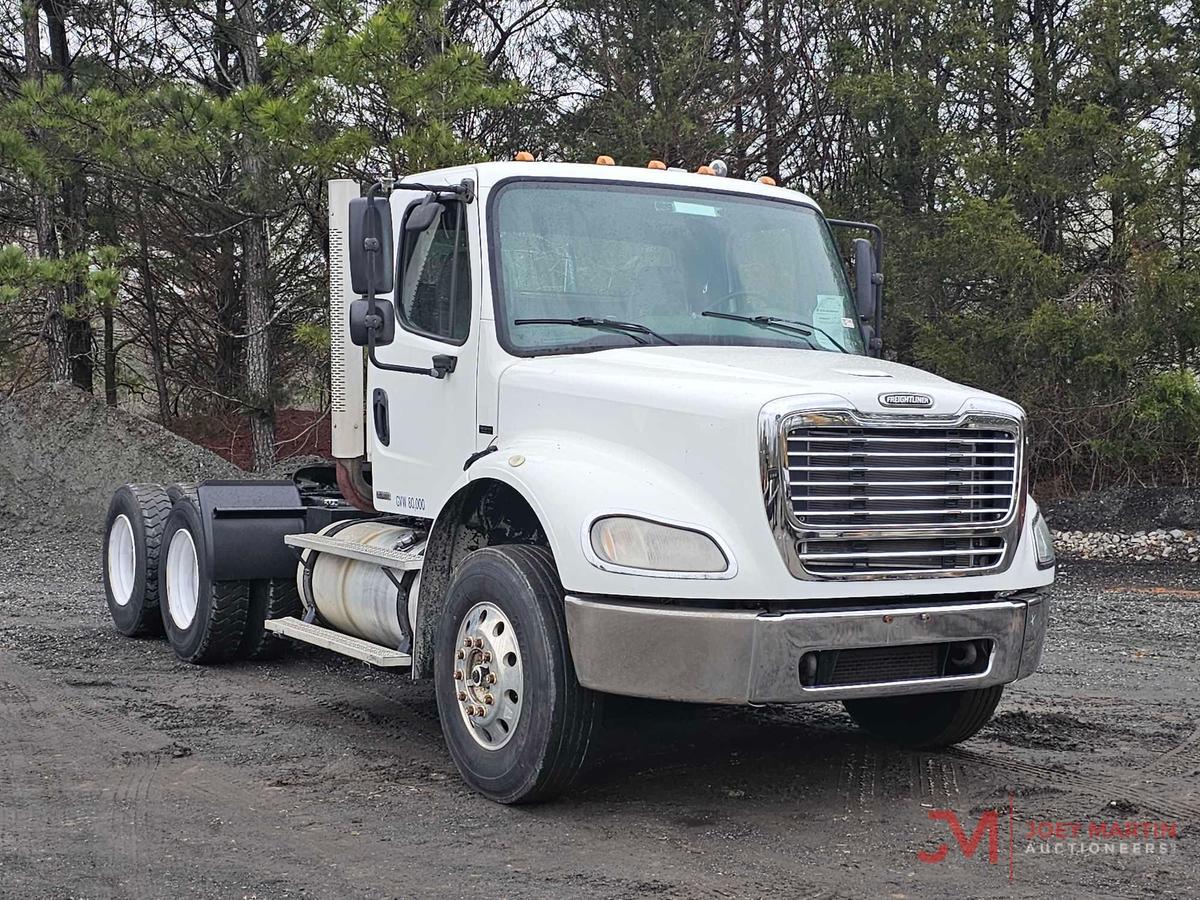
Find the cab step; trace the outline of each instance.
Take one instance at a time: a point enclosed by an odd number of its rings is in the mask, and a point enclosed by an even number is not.
[[[324,627],[308,623],[294,617],[285,617],[265,621],[265,628],[269,631],[330,650],[381,667],[410,667],[412,663],[411,654],[383,646]]]
[[[419,570],[424,562],[421,555],[403,550],[384,548],[334,537],[315,534],[292,534],[284,537],[285,543],[290,546],[307,549],[376,564],[392,570],[403,571]]]

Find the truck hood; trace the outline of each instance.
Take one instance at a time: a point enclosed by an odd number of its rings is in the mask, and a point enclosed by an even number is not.
[[[633,410],[708,418],[756,413],[767,403],[785,397],[837,408],[849,407],[865,413],[956,414],[970,408],[1020,415],[1021,409],[1009,401],[911,367],[879,359],[822,351],[785,348],[685,346],[622,348],[583,354],[540,357],[518,361],[506,369],[499,382],[499,425],[507,430],[513,415],[541,406],[542,427],[547,412],[562,416],[561,400],[572,413],[557,423],[568,428],[577,414],[592,422],[606,409],[614,419],[626,419]],[[922,394],[931,401],[918,408],[883,403],[886,394]]]

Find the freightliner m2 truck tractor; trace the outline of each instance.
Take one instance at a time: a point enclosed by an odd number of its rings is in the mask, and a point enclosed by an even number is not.
[[[585,763],[607,693],[694,703],[759,705],[835,701],[875,737],[910,747],[942,747],[968,738],[986,724],[1007,684],[1033,673],[1041,655],[1055,561],[1050,532],[1028,492],[1026,419],[1013,402],[881,358],[882,233],[869,224],[828,220],[812,199],[769,182],[727,178],[717,163],[697,171],[617,166],[495,161],[373,184],[330,182],[332,451],[335,466],[302,470],[289,481],[212,481],[194,485],[131,484],[118,489],[108,514],[103,559],[108,604],[117,628],[128,635],[162,629],[178,657],[198,664],[266,656],[297,640],[432,681],[445,740],[465,781],[502,804],[534,801],[565,791]]]

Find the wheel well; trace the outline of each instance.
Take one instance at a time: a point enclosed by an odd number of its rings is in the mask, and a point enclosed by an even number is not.
[[[522,543],[550,548],[545,531],[532,507],[516,489],[500,481],[480,478],[463,487],[445,504],[428,538],[421,570],[416,624],[414,629],[413,672],[416,677],[432,677],[434,640],[449,584],[460,561],[470,552],[492,545]]]

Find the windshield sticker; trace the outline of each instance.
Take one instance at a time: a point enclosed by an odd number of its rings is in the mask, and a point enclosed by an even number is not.
[[[836,349],[835,341],[839,340],[841,334],[845,326],[845,309],[842,295],[818,294],[812,315],[812,324],[823,331],[828,332],[830,336],[823,335],[819,332],[814,333],[813,340],[828,349]]]
[[[718,212],[716,208],[712,206],[702,204],[678,201],[673,201],[674,212],[682,214],[712,217],[718,217]]]

